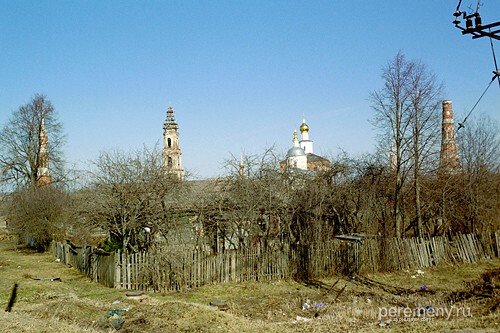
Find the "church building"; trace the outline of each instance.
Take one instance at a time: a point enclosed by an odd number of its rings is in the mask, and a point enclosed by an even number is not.
[[[309,128],[304,118],[300,127],[301,137],[301,141],[298,138],[296,129],[294,132],[292,147],[288,151],[284,161],[280,161],[280,169],[284,171],[305,170],[316,172],[320,172],[328,170],[330,167],[330,162],[329,160],[313,153],[313,142],[309,137]]]
[[[177,175],[178,178],[182,180],[184,179],[184,172],[182,168],[181,159],[181,151],[179,145],[179,140],[178,125],[175,120],[174,109],[170,105],[167,111],[167,115],[166,120],[163,127],[164,131],[163,136],[164,136],[163,161],[164,166],[167,172]]]

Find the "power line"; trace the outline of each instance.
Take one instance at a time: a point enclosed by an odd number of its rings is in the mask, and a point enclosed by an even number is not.
[[[459,125],[457,129],[457,131],[464,127],[465,127],[465,123],[468,118],[474,110],[481,100],[482,98],[498,75],[495,75],[489,83],[488,85],[481,95],[478,100],[461,123],[459,123]]]

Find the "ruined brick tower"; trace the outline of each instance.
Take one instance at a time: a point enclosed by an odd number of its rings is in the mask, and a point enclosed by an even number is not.
[[[40,125],[39,136],[39,143],[38,164],[36,184],[38,186],[43,186],[51,183],[52,181],[50,174],[49,164],[48,141],[48,136],[46,130],[43,117]]]
[[[459,170],[460,166],[455,138],[455,129],[453,117],[452,104],[451,100],[444,100],[442,103],[442,139],[441,143],[440,164],[440,170],[448,172],[456,172]]]
[[[170,105],[167,111],[167,117],[163,127],[164,131],[164,137],[163,160],[164,166],[167,171],[171,173],[176,175],[180,179],[184,179],[184,172],[181,165],[181,151],[179,147],[179,140],[178,125],[175,120],[174,109]]]

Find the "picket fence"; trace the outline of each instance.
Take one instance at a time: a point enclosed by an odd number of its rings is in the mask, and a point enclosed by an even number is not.
[[[105,286],[116,288],[159,292],[197,287],[208,284],[235,282],[286,279],[299,276],[306,279],[316,279],[341,275],[352,275],[378,271],[389,271],[433,266],[445,263],[469,263],[500,257],[500,230],[494,233],[476,234],[458,234],[451,237],[442,236],[424,239],[413,238],[399,239],[382,239],[374,238],[357,241],[349,241],[336,239],[312,245],[288,246],[262,252],[255,249],[226,250],[222,253],[212,253],[207,250],[196,249],[177,251],[175,255],[168,251],[129,253],[122,252],[106,253],[90,246],[83,247],[67,242],[52,242],[51,249],[53,255],[63,263],[74,267]]]

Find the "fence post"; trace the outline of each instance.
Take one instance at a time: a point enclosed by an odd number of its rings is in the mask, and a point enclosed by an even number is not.
[[[113,254],[114,258],[115,280],[115,288],[120,289],[121,289],[122,285],[121,284],[121,252],[122,251],[118,250]]]

